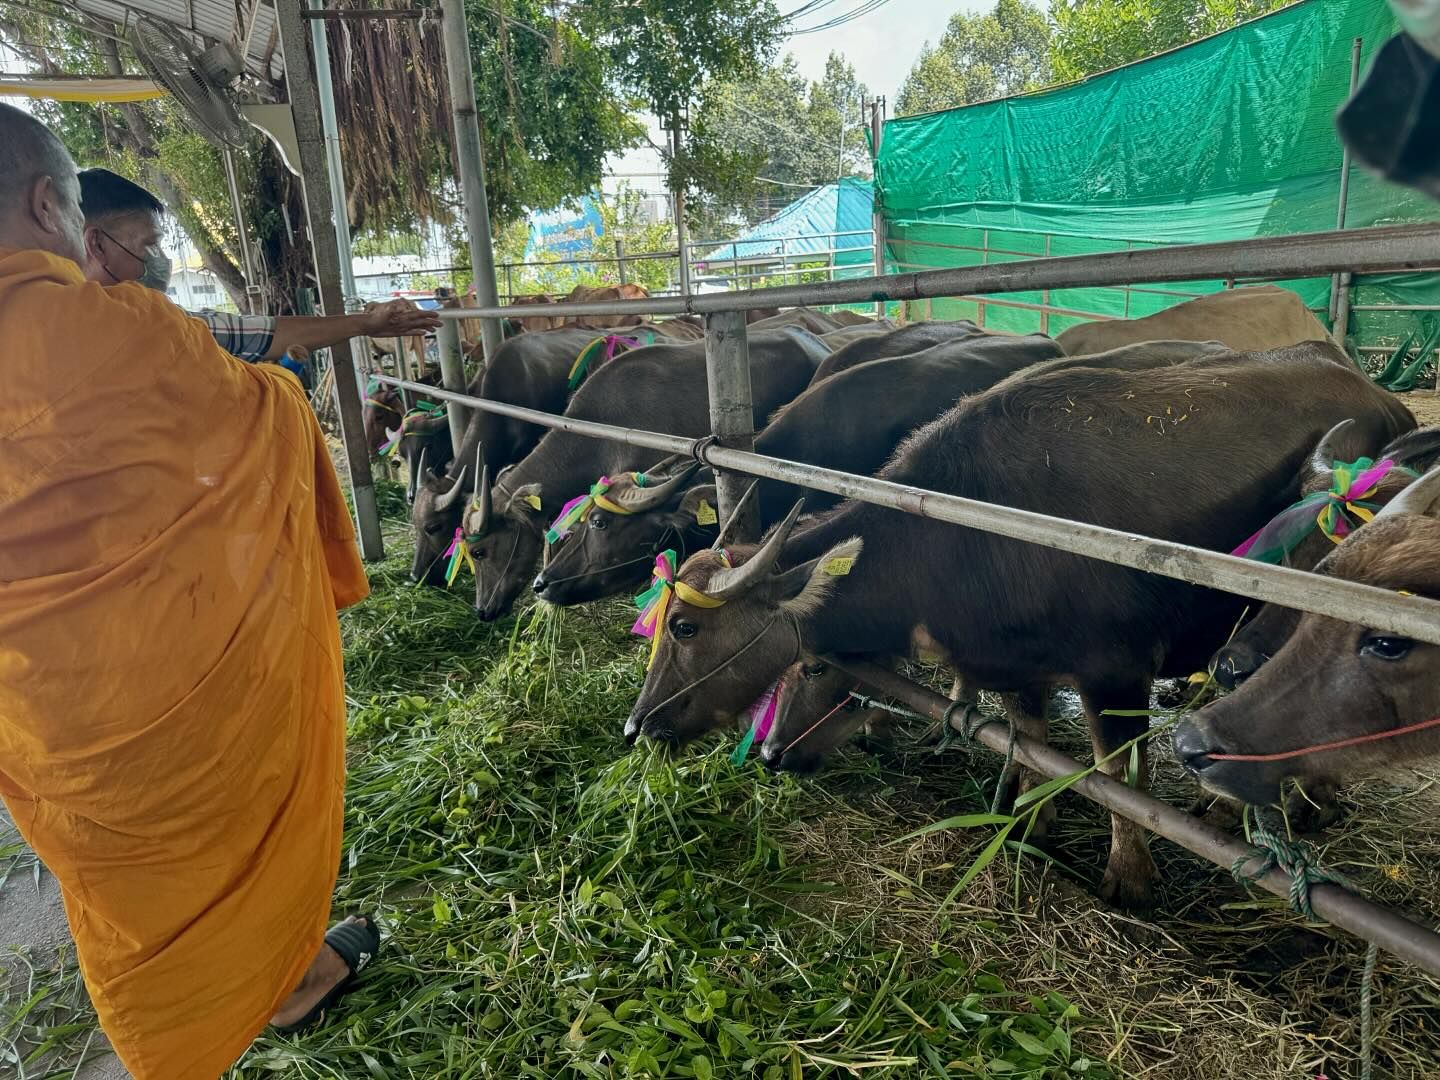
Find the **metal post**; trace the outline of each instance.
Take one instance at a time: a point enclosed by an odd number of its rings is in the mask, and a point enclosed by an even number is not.
[[[460,324],[458,320],[446,320],[441,323],[437,340],[442,378],[442,386],[457,393],[466,390],[463,354],[460,337]],[[468,418],[465,408],[457,402],[447,402],[447,413],[452,442],[455,453],[459,452]]]
[[[624,285],[628,283],[627,276],[624,246],[623,240],[618,237],[615,240],[615,247],[618,277],[620,285]]]
[[[463,0],[441,0],[442,26],[451,105],[455,130],[455,147],[465,208],[470,255],[478,304],[482,307],[498,307],[494,256],[486,190],[485,170]],[[501,323],[493,318],[483,318],[481,324],[483,348],[487,361],[494,356],[503,339]]]
[[[885,98],[877,96],[871,103],[872,180],[873,203],[872,222],[874,261],[873,274],[877,276],[885,273],[886,228],[881,206],[881,198],[878,165],[883,136]],[[876,318],[885,318],[887,304],[882,300],[876,302]]]
[[[691,275],[685,218],[686,200],[683,184],[673,188],[673,197],[677,242],[679,253],[679,283],[681,295],[688,296],[691,292]],[[677,114],[671,117],[671,132],[672,163],[680,154],[682,139],[680,116]]]
[[[261,314],[261,294],[263,290],[259,283],[240,196],[233,152],[228,147],[222,150],[222,159],[237,232],[237,241],[246,288],[247,305],[251,314]]]
[[[1352,276],[1348,271],[1332,276],[1329,312],[1331,319],[1332,332],[1343,349],[1350,315],[1350,291]],[[1337,229],[1344,229],[1347,217],[1349,185],[1352,159],[1350,148],[1347,143],[1343,148],[1337,210]],[[1363,38],[1357,36],[1352,43],[1351,66],[1349,92],[1353,96],[1359,81]]]
[[[514,299],[513,276],[513,266],[506,263],[505,272],[507,301],[513,303]]]
[[[1049,319],[1050,289],[1043,289],[1041,296],[1040,329],[1041,334],[1049,334]],[[1044,239],[1044,254],[1047,258],[1051,256],[1051,234],[1046,233]]]
[[[323,310],[327,314],[344,314],[345,308],[341,280],[343,269],[335,229],[326,214],[343,217],[343,191],[332,191],[323,132],[320,125],[321,107],[316,80],[312,72],[302,13],[302,0],[276,0],[277,23],[285,59],[285,77],[296,130],[306,212]],[[332,355],[335,390],[342,438],[353,493],[361,556],[368,561],[382,559],[384,553],[368,449],[365,442],[358,368],[359,343],[351,341],[351,363],[345,364]],[[316,64],[328,66],[328,57],[315,56]]]
[[[705,332],[707,381],[712,434],[720,445],[734,449],[754,450],[753,410],[746,321],[744,312],[728,311],[707,315]],[[717,470],[716,477],[719,512],[723,522],[729,523],[750,482],[744,474]],[[758,513],[752,499],[731,532],[738,540],[758,539]]]
[[[324,19],[311,19],[310,24],[311,45],[314,62],[315,79],[331,194],[334,201],[332,217],[339,256],[339,265],[343,295],[347,302],[358,294],[353,274],[351,239],[345,198],[346,188],[344,177],[337,116],[330,70],[327,33]],[[322,9],[322,0],[306,0],[311,11]],[[344,313],[342,309],[329,314]]]

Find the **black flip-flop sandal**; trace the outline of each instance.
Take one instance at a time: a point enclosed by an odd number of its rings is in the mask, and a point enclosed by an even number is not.
[[[343,922],[327,931],[324,941],[345,961],[350,973],[332,988],[301,1018],[290,1024],[273,1028],[277,1033],[289,1035],[299,1033],[313,1026],[323,1019],[325,1013],[352,989],[357,977],[379,952],[380,936],[374,917],[361,913],[359,922]]]

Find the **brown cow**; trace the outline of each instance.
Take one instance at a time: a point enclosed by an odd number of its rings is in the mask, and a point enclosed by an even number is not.
[[[1182,303],[1148,317],[1125,320],[1105,320],[1080,324],[1064,331],[1055,338],[1068,355],[1096,353],[1129,344],[1154,340],[1218,340],[1238,352],[1263,351],[1306,341],[1335,342],[1331,336],[1295,293],[1270,284],[1224,291]]]
[[[1277,802],[1286,778],[1323,785],[1357,778],[1383,769],[1388,772],[1440,754],[1440,646],[1306,612],[1285,645],[1239,689],[1189,717],[1177,727],[1173,740],[1177,759],[1210,790],[1257,806]],[[1440,600],[1440,469],[1433,469],[1389,502],[1370,524],[1356,531],[1318,565],[1318,574]]]

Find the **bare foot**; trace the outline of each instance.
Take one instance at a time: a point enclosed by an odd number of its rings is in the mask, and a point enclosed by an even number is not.
[[[274,1026],[283,1027],[293,1024],[302,1018],[334,987],[350,976],[350,970],[343,958],[329,944],[322,944],[319,952],[308,968],[299,985],[270,1020]],[[348,923],[368,923],[363,917],[353,916],[344,921]]]

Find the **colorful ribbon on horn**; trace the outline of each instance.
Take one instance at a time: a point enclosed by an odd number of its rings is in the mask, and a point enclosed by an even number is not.
[[[552,545],[570,535],[574,525],[586,515],[593,506],[618,515],[630,515],[634,512],[608,499],[607,494],[614,482],[609,477],[603,476],[585,493],[566,502],[545,534],[546,543]],[[636,487],[645,487],[648,481],[645,474],[636,472],[628,475]]]
[[[784,676],[782,674],[750,708],[751,724],[745,735],[730,756],[731,765],[738,767],[743,764],[752,746],[757,742],[762,744],[772,729],[777,713]]]
[[[461,566],[467,566],[473,576],[477,571],[462,527],[457,527],[450,545],[442,556],[448,558],[445,574],[446,588],[451,587],[457,577]]]
[[[601,364],[608,363],[616,354],[619,345],[632,349],[653,343],[654,337],[653,332],[647,332],[645,341],[618,335],[609,335],[590,341],[579,353],[568,375],[567,388],[571,391],[576,390],[587,374],[596,356],[601,356]]]
[[[1375,464],[1368,456],[1353,462],[1334,462],[1332,469],[1333,476],[1331,490],[1307,495],[1281,512],[1234,550],[1230,554],[1278,565],[1316,526],[1333,543],[1338,544],[1355,529],[1372,519],[1380,506],[1362,500],[1374,494],[1382,480],[1395,468],[1412,477],[1419,475],[1387,458]]]
[[[672,548],[657,554],[650,587],[636,597],[634,603],[641,613],[632,627],[632,633],[651,639],[651,646],[647,660],[647,670],[654,663],[672,596],[677,596],[684,602],[700,608],[713,609],[723,605],[726,601],[702,593],[676,578],[676,553]],[[729,566],[728,556],[720,552],[724,565]]]

